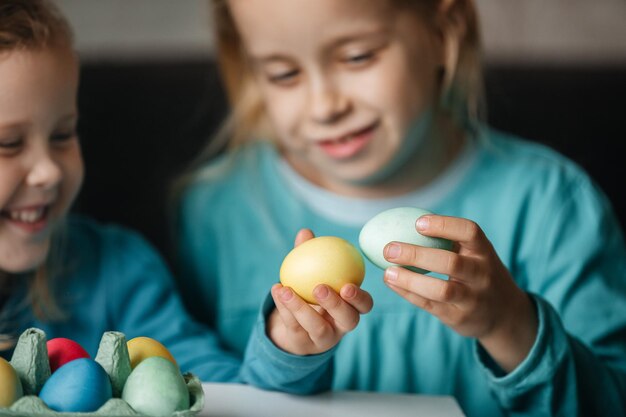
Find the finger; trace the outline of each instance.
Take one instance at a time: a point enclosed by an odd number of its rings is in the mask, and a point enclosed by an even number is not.
[[[357,286],[353,284],[345,284],[341,289],[339,294],[343,299],[353,307],[361,314],[365,314],[371,311],[373,307],[373,299],[371,295],[367,292],[361,289]]]
[[[315,237],[314,233],[309,229],[300,229],[296,236],[294,246],[297,246],[306,241],[311,239]]]
[[[458,242],[463,246],[473,250],[481,250],[490,245],[484,233],[478,224],[470,220],[456,217],[436,215],[424,215],[419,218],[416,223],[416,229],[419,233],[424,235],[443,238]]]
[[[334,338],[335,330],[332,324],[327,321],[322,315],[300,297],[289,287],[283,287],[280,294],[280,301],[283,305],[292,315],[302,329],[308,333],[309,337],[316,345],[327,344]]]
[[[469,290],[467,286],[461,282],[441,279],[413,272],[401,267],[389,267],[385,272],[384,279],[386,284],[390,285],[428,300],[439,303],[460,303],[468,296]]]
[[[296,331],[301,329],[301,325],[296,319],[288,308],[283,304],[282,299],[284,297],[289,297],[289,294],[282,294],[286,291],[292,291],[289,287],[284,287],[280,284],[275,284],[271,289],[271,294],[276,306],[276,308],[283,323],[285,327],[291,331]]]
[[[439,317],[444,311],[443,304],[426,298],[391,284],[387,283],[388,287],[402,297],[417,307],[435,316]]]
[[[355,328],[359,322],[360,316],[359,312],[348,303],[343,300],[336,292],[326,285],[319,285],[314,288],[313,294],[320,305],[332,319],[335,326],[340,332],[345,333]]]
[[[457,253],[442,249],[430,248],[399,242],[391,242],[385,246],[383,253],[386,260],[395,264],[412,266],[446,275],[463,279],[470,279],[478,275],[479,271],[479,265],[474,258],[461,255]]]

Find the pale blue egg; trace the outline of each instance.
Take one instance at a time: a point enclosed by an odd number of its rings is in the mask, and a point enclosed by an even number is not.
[[[359,244],[366,257],[373,263],[382,269],[397,265],[386,260],[383,254],[384,246],[393,241],[408,243],[421,246],[450,250],[452,246],[452,242],[446,239],[424,236],[416,231],[416,222],[418,218],[426,214],[433,214],[430,211],[414,207],[400,207],[387,210],[376,215],[363,226],[359,236]],[[429,271],[409,266],[401,265],[416,272],[425,273]]]
[[[177,366],[163,357],[153,356],[143,360],[134,368],[125,383],[121,397],[135,410],[140,413],[152,416],[170,416],[176,411],[189,409],[189,390]]]
[[[53,410],[61,412],[90,412],[96,410],[112,397],[111,383],[107,374],[100,364],[91,359],[81,358],[67,363],[57,369],[44,384],[39,394],[40,399],[45,402],[47,406]]]

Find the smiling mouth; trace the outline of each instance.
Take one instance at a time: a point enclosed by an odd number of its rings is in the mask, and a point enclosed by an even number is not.
[[[0,212],[0,216],[7,219],[16,224],[30,227],[44,224],[46,220],[50,208],[49,204],[44,206],[40,206],[29,208],[10,210],[3,210]]]
[[[323,140],[317,143],[325,153],[330,156],[337,159],[344,159],[352,157],[358,154],[361,150],[365,148],[373,136],[374,131],[378,125],[378,123],[374,123],[362,129],[340,137],[339,138]]]

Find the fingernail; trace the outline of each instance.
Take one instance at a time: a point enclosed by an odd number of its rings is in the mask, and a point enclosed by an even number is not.
[[[385,257],[388,259],[393,259],[397,258],[400,254],[401,252],[401,248],[398,244],[391,243],[386,246],[385,251]]]
[[[385,272],[385,280],[390,281],[392,282],[397,280],[398,276],[398,271],[394,268],[388,268]]]
[[[417,229],[421,230],[425,230],[428,229],[429,223],[429,218],[425,216],[422,216],[417,220],[416,225]]]
[[[343,291],[343,298],[345,298],[349,299],[355,297],[357,292],[356,287],[353,285],[347,285]]]
[[[280,297],[282,301],[288,301],[292,299],[293,297],[293,292],[288,288],[282,288],[280,293]]]
[[[322,300],[327,298],[329,294],[329,292],[328,288],[324,285],[318,285],[314,290],[315,295],[317,299]]]

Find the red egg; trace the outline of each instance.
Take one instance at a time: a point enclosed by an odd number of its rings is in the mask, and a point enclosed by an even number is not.
[[[47,344],[48,355],[51,372],[55,372],[58,368],[67,363],[80,358],[90,358],[90,355],[86,352],[84,348],[74,341],[66,338],[55,338],[48,341]]]

